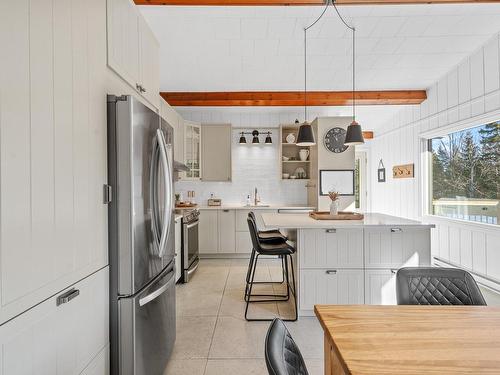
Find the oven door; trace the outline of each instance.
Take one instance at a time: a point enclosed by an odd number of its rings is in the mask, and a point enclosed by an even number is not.
[[[183,224],[184,234],[183,254],[184,282],[189,281],[190,276],[196,269],[198,265],[199,259],[199,241],[198,239],[199,221],[198,220],[188,223]]]

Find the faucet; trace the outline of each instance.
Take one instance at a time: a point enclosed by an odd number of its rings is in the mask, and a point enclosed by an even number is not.
[[[254,205],[257,206],[260,201],[260,199],[258,197],[258,192],[257,187],[255,187],[254,196]]]

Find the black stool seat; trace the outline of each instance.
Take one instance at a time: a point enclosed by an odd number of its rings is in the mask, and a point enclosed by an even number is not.
[[[295,253],[295,248],[294,248],[286,243],[275,244],[261,243],[259,248],[256,250],[259,254],[264,255],[273,255],[277,256],[282,255],[290,255]]]
[[[282,234],[279,230],[267,230],[265,231],[258,231],[258,237],[259,241],[266,243],[280,243],[285,242],[287,241],[287,237]],[[257,223],[254,212],[252,211],[248,213],[254,223]]]
[[[281,319],[275,318],[269,327],[265,341],[265,360],[269,375],[308,375],[308,373],[304,360],[300,351]]]

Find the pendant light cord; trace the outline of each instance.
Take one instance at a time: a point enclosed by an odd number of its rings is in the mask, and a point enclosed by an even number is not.
[[[352,66],[352,92],[353,114],[353,121],[355,121],[355,55],[355,27],[349,25],[343,17],[336,6],[335,0],[326,0],[326,4],[321,14],[317,17],[315,21],[308,26],[304,28],[304,121],[307,121],[307,30],[314,26],[324,15],[329,7],[330,3],[332,4],[339,18],[342,22],[348,29],[352,30],[352,55],[353,59]]]

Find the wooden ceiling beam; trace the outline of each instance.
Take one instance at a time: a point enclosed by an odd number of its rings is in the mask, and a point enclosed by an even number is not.
[[[202,107],[209,106],[219,107],[242,106],[304,106],[304,92],[294,91],[279,92],[275,91],[273,92],[160,92],[161,96],[172,106],[198,106]],[[389,91],[357,91],[355,96],[357,105],[401,105],[420,104],[427,98],[425,90],[393,90]],[[352,105],[352,92],[348,91],[313,91],[307,93],[307,106],[345,106]]]
[[[326,4],[324,0],[134,0],[137,5],[161,5],[194,6],[295,6],[322,5]],[[489,3],[498,2],[498,0],[336,0],[336,5],[394,5],[417,4],[433,4],[474,3]]]

